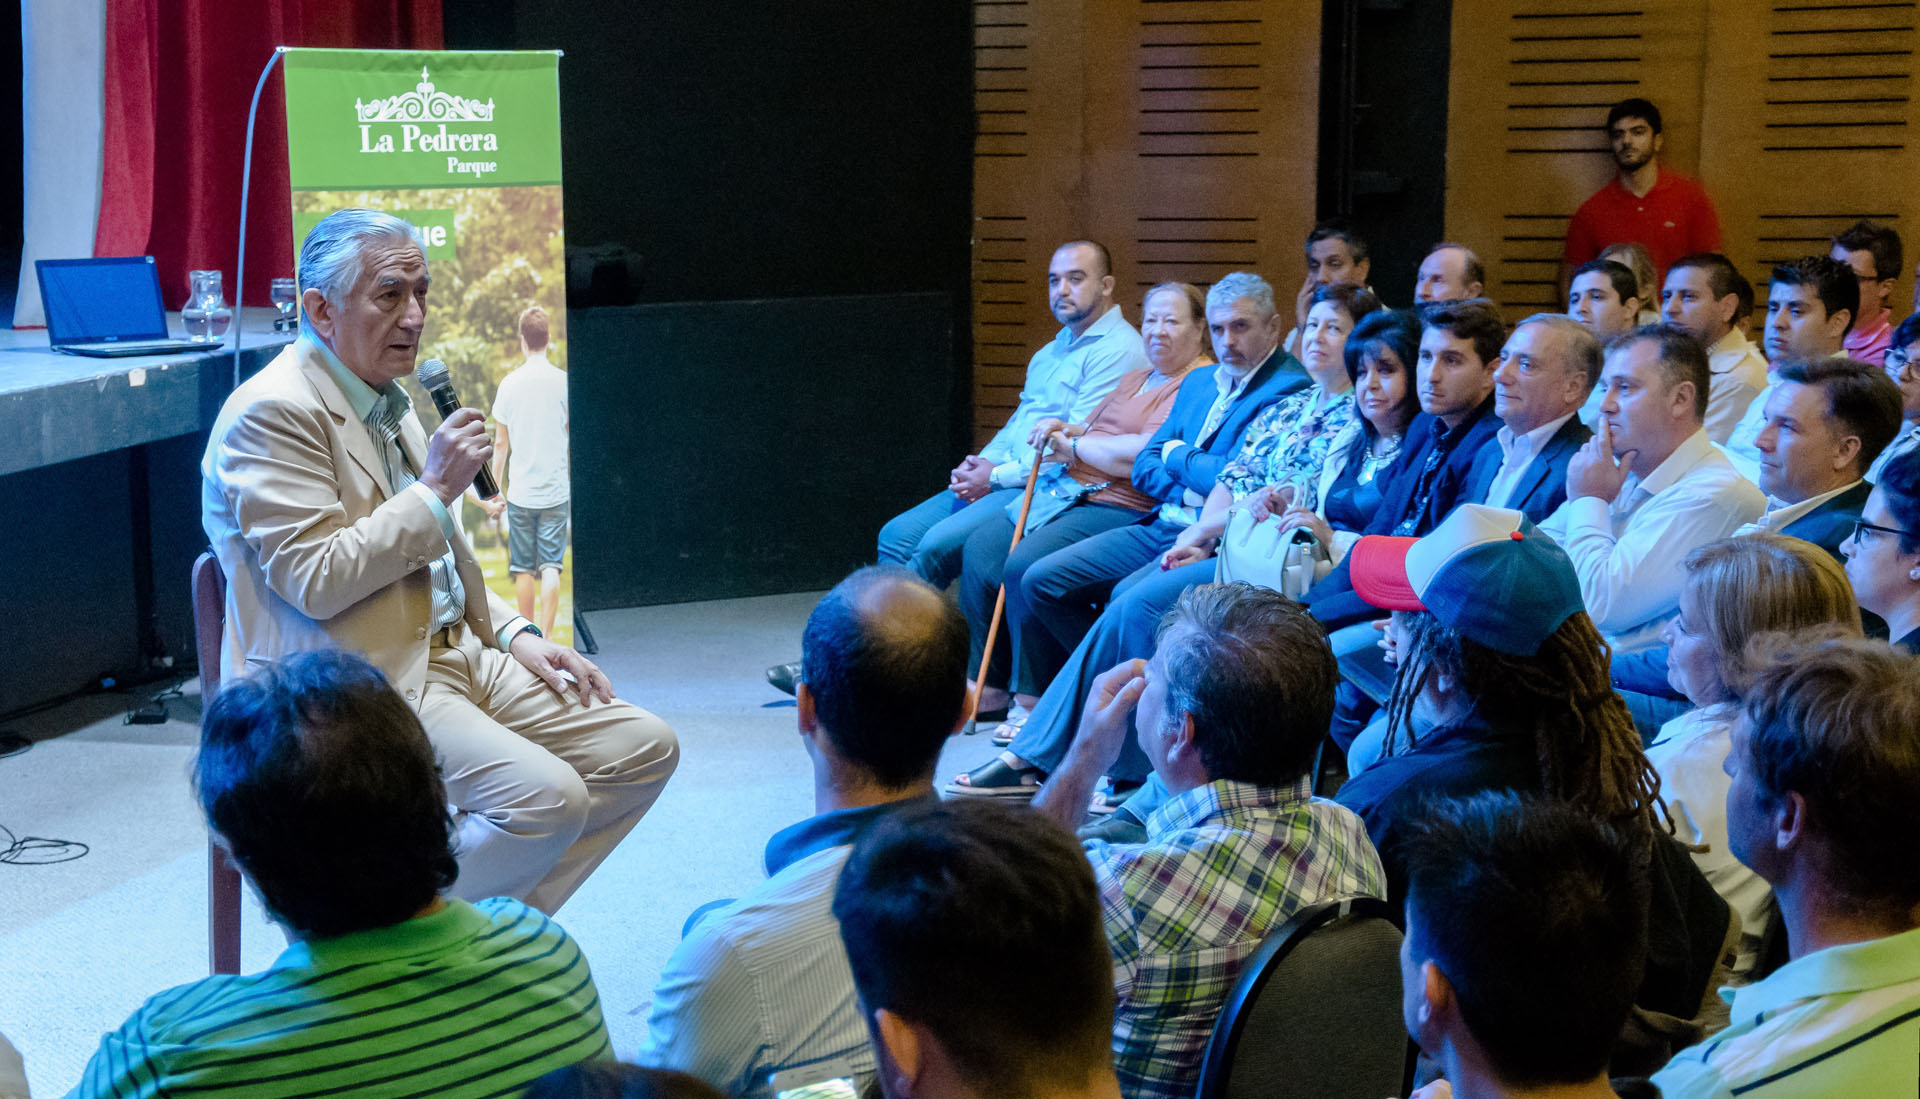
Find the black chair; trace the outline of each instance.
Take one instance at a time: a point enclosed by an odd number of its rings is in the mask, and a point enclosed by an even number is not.
[[[1326,903],[1300,912],[1278,929],[1251,957],[1223,1007],[1212,1034],[1198,1080],[1197,1099],[1346,1099],[1374,1099],[1407,1093],[1414,1051],[1403,1024],[1399,951],[1402,937],[1386,901],[1365,898]]]

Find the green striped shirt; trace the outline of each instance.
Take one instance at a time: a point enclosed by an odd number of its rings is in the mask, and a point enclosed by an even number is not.
[[[112,1097],[245,1095],[252,1099],[285,1099],[321,1095],[472,1097],[517,1095],[534,1079],[553,1068],[612,1055],[586,958],[563,929],[533,908],[504,897],[473,903],[449,899],[440,911],[390,927],[290,946],[269,970],[249,976],[217,975],[154,996],[120,1028],[105,1037],[72,1097]]]
[[[1666,1099],[1824,1099],[1828,1098],[1911,1099],[1920,1093],[1920,928],[1873,940],[1829,947],[1791,961],[1760,982],[1720,992],[1730,1002],[1731,1022],[1724,1030],[1680,1052],[1651,1079]]]

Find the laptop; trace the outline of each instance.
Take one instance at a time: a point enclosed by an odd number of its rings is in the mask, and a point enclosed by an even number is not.
[[[107,257],[35,261],[51,349],[63,353],[99,357],[150,355],[186,350],[210,351],[218,345],[169,337],[155,263],[153,257]]]

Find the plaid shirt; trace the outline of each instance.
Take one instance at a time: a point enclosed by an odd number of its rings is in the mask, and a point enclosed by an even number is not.
[[[1122,1092],[1129,1098],[1191,1096],[1215,1020],[1245,961],[1275,929],[1301,909],[1324,901],[1359,896],[1385,897],[1385,871],[1358,816],[1335,803],[1311,797],[1310,782],[1304,777],[1290,787],[1265,787],[1229,781],[1214,782],[1174,797],[1149,816],[1147,844],[1115,845],[1093,840],[1086,845],[1102,895],[1104,924],[1114,961],[1118,999],[1113,1046]]]

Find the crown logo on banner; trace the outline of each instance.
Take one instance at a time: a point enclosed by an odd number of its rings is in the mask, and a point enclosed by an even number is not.
[[[358,121],[362,123],[391,122],[492,122],[494,113],[494,102],[490,99],[484,103],[437,90],[431,80],[427,68],[423,67],[420,81],[412,91],[369,102],[355,101]]]

